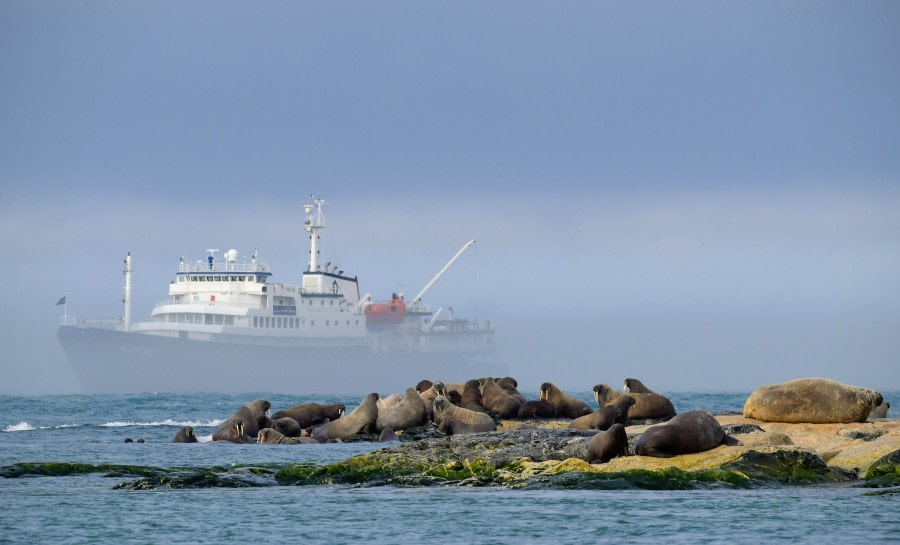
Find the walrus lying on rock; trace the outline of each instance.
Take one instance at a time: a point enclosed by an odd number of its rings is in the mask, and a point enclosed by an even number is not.
[[[553,406],[556,411],[558,416],[574,419],[589,414],[593,412],[587,404],[562,392],[557,386],[549,382],[544,382],[540,388],[540,400],[544,401]]]
[[[723,444],[734,446],[743,445],[740,441],[733,437],[727,435],[717,420],[706,410],[697,410],[683,413],[674,417],[664,424],[650,427],[638,438],[635,449],[637,455],[667,458],[682,454],[689,454],[707,451]]]
[[[627,416],[629,420],[650,419],[660,419],[672,417],[676,414],[675,408],[668,398],[657,393],[638,393],[634,392],[626,393],[618,392],[607,384],[599,384],[593,387],[595,399],[600,407],[617,402],[624,397],[632,397],[635,402],[627,412]]]
[[[314,429],[311,435],[320,435],[330,439],[346,439],[362,432],[374,432],[378,413],[377,402],[379,395],[375,393],[371,393],[365,397],[357,408],[345,416]]]
[[[880,393],[866,388],[847,385],[830,379],[820,378],[802,378],[779,384],[762,386],[751,393],[744,404],[743,417],[769,422],[798,423],[842,423],[865,422],[874,408],[881,404],[883,399]]]
[[[258,431],[257,442],[260,444],[286,444],[290,445],[303,444],[319,444],[319,440],[309,437],[287,437],[276,430],[272,428],[264,428]]]
[[[296,405],[287,409],[276,412],[272,417],[276,422],[279,418],[288,417],[292,418],[298,422],[301,428],[305,429],[338,419],[343,416],[345,409],[345,404],[323,404],[310,402]]]
[[[476,412],[453,405],[447,397],[440,395],[434,401],[434,420],[439,433],[450,435],[466,433],[473,433],[491,431],[497,429],[494,421],[488,414]]]

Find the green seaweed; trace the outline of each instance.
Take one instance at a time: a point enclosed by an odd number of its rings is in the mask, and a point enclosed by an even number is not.
[[[875,461],[869,468],[865,476],[865,486],[870,487],[887,487],[900,486],[900,450],[896,450],[886,455]]]

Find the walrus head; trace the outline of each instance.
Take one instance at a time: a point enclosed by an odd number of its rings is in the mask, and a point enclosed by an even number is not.
[[[433,403],[435,413],[440,413],[447,409],[451,404],[450,400],[446,397],[442,395],[438,395],[435,399]]]
[[[436,392],[440,395],[447,396],[447,390],[445,384],[441,381],[437,381],[432,386]]]
[[[552,387],[553,387],[552,383],[546,382],[541,385],[540,390],[540,401],[547,401]]]
[[[612,388],[605,384],[599,384],[594,386],[593,390],[594,394],[594,398],[598,405],[602,407],[608,401],[609,395],[613,390]]]

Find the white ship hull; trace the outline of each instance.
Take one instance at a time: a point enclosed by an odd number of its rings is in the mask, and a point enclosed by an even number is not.
[[[60,326],[58,336],[85,393],[198,392],[247,393],[251,392],[364,394],[374,392],[384,394],[400,392],[424,379],[458,382],[485,376],[503,376],[508,374],[508,367],[498,362],[496,353],[489,344],[477,349],[414,351],[373,352],[370,346],[361,345],[336,347],[316,346],[287,346],[201,341],[175,337],[165,337],[93,327]],[[459,338],[447,345],[461,346]]]

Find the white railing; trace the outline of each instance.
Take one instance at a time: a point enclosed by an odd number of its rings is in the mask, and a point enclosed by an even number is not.
[[[214,261],[211,265],[207,262],[200,261],[194,262],[182,261],[179,266],[179,272],[186,273],[221,273],[230,272],[242,273],[269,272],[269,266],[265,263],[260,262],[254,263],[243,263],[220,261]]]

